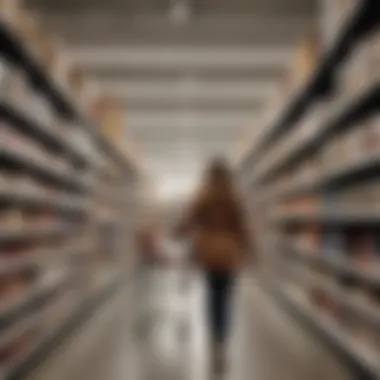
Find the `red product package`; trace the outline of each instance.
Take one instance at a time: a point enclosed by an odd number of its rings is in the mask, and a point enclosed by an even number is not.
[[[376,251],[376,247],[375,236],[371,233],[359,231],[354,231],[349,234],[348,242],[348,246],[349,252],[351,258],[354,263],[360,266],[369,266],[373,263]]]

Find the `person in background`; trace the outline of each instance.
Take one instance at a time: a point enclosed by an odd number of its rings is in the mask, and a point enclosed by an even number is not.
[[[213,342],[213,366],[215,372],[223,372],[225,365],[225,344],[229,334],[230,304],[233,287],[236,277],[246,258],[251,246],[251,242],[248,233],[248,227],[244,215],[241,201],[234,186],[233,175],[226,162],[221,159],[217,159],[211,164],[206,173],[206,178],[188,211],[175,230],[177,237],[186,238],[191,238],[193,242],[193,257],[195,261],[204,271],[209,294],[208,303],[208,309],[209,325]]]

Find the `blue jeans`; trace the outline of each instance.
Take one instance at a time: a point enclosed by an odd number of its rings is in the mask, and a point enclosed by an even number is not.
[[[228,337],[230,326],[231,305],[230,304],[235,276],[235,274],[214,272],[206,272],[206,278],[208,294],[208,321],[211,332],[211,336],[214,343],[219,343],[223,344]]]

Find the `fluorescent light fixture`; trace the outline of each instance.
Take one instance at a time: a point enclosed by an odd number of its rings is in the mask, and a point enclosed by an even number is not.
[[[190,0],[173,0],[171,5],[169,9],[169,17],[172,23],[176,25],[183,25],[188,24],[192,16],[193,11],[192,6]]]

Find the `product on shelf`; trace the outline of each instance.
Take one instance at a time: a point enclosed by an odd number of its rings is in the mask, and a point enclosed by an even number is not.
[[[365,154],[364,149],[363,129],[355,128],[343,135],[337,136],[326,145],[323,150],[323,172],[327,174],[337,170],[341,170],[361,158]]]
[[[379,114],[375,113],[376,114],[369,118],[365,121],[363,137],[363,154],[367,157],[373,157],[374,159],[378,159],[380,155],[380,119]]]
[[[0,209],[0,222],[1,228],[7,231],[18,231],[22,229],[24,225],[24,216],[22,210],[15,208],[7,208],[5,209]]]
[[[354,229],[348,234],[348,239],[347,248],[349,256],[353,264],[354,265],[360,268],[369,268],[373,263],[376,256],[376,240],[374,235],[372,231],[365,230],[361,229]]]
[[[344,259],[344,253],[346,249],[346,237],[343,230],[338,227],[326,227],[323,232],[322,237],[321,243],[322,241],[321,249],[322,253],[328,257],[334,260]]]
[[[21,299],[28,296],[28,293],[33,286],[35,285],[38,278],[38,271],[33,268],[26,268],[28,269],[23,269],[15,273],[10,273],[5,275],[0,278],[1,283],[0,288],[0,310],[6,309],[12,304],[17,302]]]
[[[306,38],[299,48],[292,74],[291,73],[292,80],[292,84],[295,88],[299,88],[305,85],[314,73],[318,62],[319,62],[321,51],[321,46],[319,36],[316,35]]]
[[[322,236],[321,231],[321,227],[319,226],[315,226],[307,228],[306,228],[301,231],[296,237],[296,240],[300,247],[304,247],[307,249],[311,249],[313,252],[320,247],[320,243]]]
[[[320,202],[320,197],[317,195],[312,195],[308,196],[305,196],[290,200],[285,202],[279,207],[279,211],[282,212],[299,213],[303,214],[304,213],[308,214],[308,213],[312,214],[317,212],[319,208]]]
[[[331,281],[327,274],[323,269],[319,268],[314,268],[309,275],[310,279],[309,283],[308,296],[310,304],[316,308],[318,312],[325,313],[330,313],[333,307],[333,303],[326,290],[321,284],[325,284]]]
[[[78,100],[80,102],[83,96],[84,89],[85,83],[85,76],[84,72],[80,69],[76,67],[71,67],[68,74],[68,86],[73,97]]]
[[[36,343],[40,335],[40,326],[33,326],[24,332],[16,337],[8,344],[3,347],[0,347],[0,373],[3,369],[5,374],[7,373],[7,369],[11,367],[21,361],[33,350]]]

